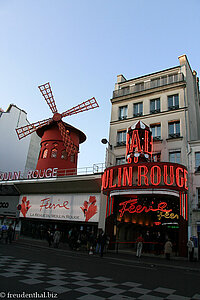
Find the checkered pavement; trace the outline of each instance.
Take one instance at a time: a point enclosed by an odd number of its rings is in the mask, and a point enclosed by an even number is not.
[[[146,289],[141,283],[128,281],[130,282],[115,283],[112,279],[103,276],[91,277],[85,272],[70,272],[64,268],[56,267],[49,267],[45,264],[41,263],[32,263],[31,261],[24,259],[18,259],[12,256],[0,256],[0,277],[13,278],[24,284],[38,287],[39,284],[43,284],[44,290],[59,294],[57,295],[64,294],[67,299],[94,300],[102,300],[106,299],[119,300],[127,299],[160,300],[168,299],[175,300],[186,300],[192,299],[196,300],[200,299],[200,294],[196,294],[191,297],[187,297],[176,294],[176,290],[163,287],[157,287],[154,289]]]

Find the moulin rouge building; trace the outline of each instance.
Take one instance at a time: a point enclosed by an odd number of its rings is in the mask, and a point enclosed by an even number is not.
[[[186,253],[188,214],[187,208],[188,174],[186,167],[180,164],[167,162],[152,162],[153,144],[153,137],[149,127],[139,120],[137,123],[127,129],[126,149],[126,157],[127,163],[107,168],[102,177],[102,192],[107,195],[106,222],[106,228],[108,233],[114,238],[113,242],[121,244],[126,247],[136,240],[137,236],[142,233],[144,238],[148,230],[150,236],[148,241],[151,245],[152,250],[156,243],[156,236],[159,232],[162,238],[159,242],[164,242],[167,237],[171,239],[180,255],[185,255]]]
[[[135,78],[127,79],[122,75],[118,75],[111,100],[112,108],[111,112],[109,142],[106,161],[107,169],[103,181],[103,190],[108,199],[106,224],[110,231],[114,231],[115,240],[121,241],[120,247],[131,246],[128,242],[134,241],[139,232],[145,233],[149,231],[152,240],[160,230],[164,239],[167,234],[179,247],[179,255],[184,247],[185,254],[187,240],[191,235],[197,239],[196,251],[200,244],[200,230],[199,195],[200,185],[199,176],[200,150],[198,142],[200,138],[200,113],[199,80],[196,73],[191,67],[186,55],[180,55],[179,60],[179,65],[150,74],[143,75]],[[127,130],[139,121],[147,125],[152,131],[153,143],[151,159],[145,161],[138,157],[138,163],[135,159],[131,163],[127,156],[134,149],[134,145],[127,147]],[[136,156],[141,152],[142,147],[137,134],[134,132],[135,145],[139,144],[135,151]],[[161,211],[157,205],[161,202],[166,202],[167,206],[162,210],[172,210],[169,212]],[[131,208],[127,207],[130,199],[135,199],[131,203]],[[142,149],[149,155],[147,145]],[[195,149],[190,145],[196,144]]]
[[[74,227],[78,230],[97,231],[97,227],[103,227],[100,215],[101,207],[101,169],[79,173],[77,168],[79,148],[79,145],[86,140],[85,134],[80,130],[63,121],[62,118],[92,109],[97,108],[98,104],[95,98],[90,99],[60,114],[57,109],[51,89],[50,84],[48,83],[39,87],[39,88],[53,115],[48,119],[16,128],[17,134],[20,140],[36,132],[41,139],[40,144],[40,149],[38,158],[36,168],[22,172],[18,170],[10,172],[0,172],[0,220],[1,224],[7,224],[12,223],[22,234],[38,238],[45,238],[48,228],[54,229],[57,228],[62,232],[62,237],[66,241],[70,229]]]

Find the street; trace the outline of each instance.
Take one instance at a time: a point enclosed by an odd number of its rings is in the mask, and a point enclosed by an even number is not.
[[[200,289],[199,285],[200,275],[200,269],[186,266],[181,262],[174,264],[171,260],[168,266],[166,261],[159,263],[154,259],[152,261],[143,257],[138,261],[135,256],[123,256],[107,253],[102,259],[97,255],[90,255],[87,253],[44,247],[28,244],[13,243],[9,245],[0,244],[0,299],[36,299],[40,298],[53,299],[79,299],[83,300],[118,299],[145,299],[150,300],[157,299],[200,299]]]

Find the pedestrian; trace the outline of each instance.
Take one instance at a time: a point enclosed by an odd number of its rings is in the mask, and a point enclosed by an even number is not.
[[[53,240],[53,233],[50,228],[49,228],[47,232],[47,240],[50,248],[51,244],[52,246]]]
[[[94,231],[91,231],[88,236],[87,245],[87,250],[90,251],[92,249],[93,250],[95,242],[95,240]]]
[[[53,237],[54,247],[57,248],[58,248],[60,240],[61,235],[59,231],[57,230],[56,230]]]
[[[161,253],[162,240],[160,232],[158,232],[156,236],[156,240],[155,249],[156,250],[155,253],[156,255],[160,255]]]
[[[105,244],[106,246],[107,236],[106,234],[103,230],[100,237],[100,244],[101,248],[100,253],[100,257],[103,257],[104,250]]]
[[[13,228],[11,224],[9,224],[9,227],[7,231],[7,238],[9,243],[11,244],[13,239],[13,232],[14,232]]]
[[[194,244],[193,239],[191,236],[190,239],[187,244],[189,257],[189,261],[193,261],[194,251]]]
[[[5,245],[8,241],[8,231],[7,233],[8,229],[6,225],[2,225],[2,241]]]
[[[167,240],[164,246],[164,252],[167,260],[170,260],[170,257],[172,253],[172,248],[173,246],[170,240],[171,239],[167,239]]]
[[[151,240],[149,231],[147,231],[144,237],[145,244],[144,245],[144,252],[149,253],[150,252],[150,248],[151,244],[150,245]]]
[[[144,240],[142,236],[142,234],[137,238],[136,242],[137,248],[136,255],[139,259],[141,256],[143,246]]]
[[[108,250],[110,242],[110,238],[107,234],[106,244],[105,249],[106,254],[108,251]]]
[[[97,253],[101,253],[101,241],[102,229],[100,229],[98,236],[97,234],[96,244],[96,248],[95,252]]]

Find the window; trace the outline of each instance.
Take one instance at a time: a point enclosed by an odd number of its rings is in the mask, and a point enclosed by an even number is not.
[[[75,154],[72,154],[70,157],[70,161],[73,163],[75,163]]]
[[[68,157],[67,154],[66,150],[62,150],[61,155],[61,159],[67,160]]]
[[[48,149],[44,149],[42,156],[42,158],[46,159],[48,154]]]
[[[153,140],[160,140],[161,138],[161,124],[154,124],[150,125],[150,127],[152,132]]]
[[[195,170],[198,172],[200,172],[200,152],[195,152]]]
[[[144,82],[140,82],[142,83],[137,83],[135,84],[135,88],[136,92],[143,91],[144,89]]]
[[[196,192],[197,196],[197,205],[200,210],[200,190],[199,186],[196,190],[197,194]]]
[[[169,154],[169,161],[175,163],[181,163],[181,151],[177,150],[178,151],[171,151]]]
[[[59,151],[55,148],[51,150],[51,158],[56,158],[57,156],[57,151]]]
[[[150,101],[150,113],[156,113],[160,112],[160,98],[155,99],[151,100]]]
[[[127,145],[126,144],[126,130],[122,130],[124,131],[118,131],[117,134],[117,146]]]
[[[116,165],[121,165],[126,163],[125,157],[117,157],[116,160]]]
[[[152,161],[155,162],[160,162],[161,158],[161,153],[154,153],[152,156]]]
[[[179,95],[178,94],[174,95],[168,96],[168,110],[171,110],[179,108]]]
[[[162,76],[161,79],[161,85],[166,85],[167,83],[167,76]]]
[[[121,106],[123,107],[119,107],[119,120],[122,120],[127,118],[127,106]]]
[[[172,121],[174,122],[169,122],[168,124],[168,128],[169,138],[175,138],[180,137],[180,121]]]
[[[154,78],[156,79],[152,79],[151,82],[151,88],[154,88],[160,86],[160,78]]]
[[[139,103],[134,104],[134,108],[133,115],[134,117],[139,116],[141,116],[143,113],[143,103],[141,102]]]

